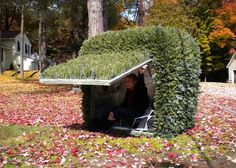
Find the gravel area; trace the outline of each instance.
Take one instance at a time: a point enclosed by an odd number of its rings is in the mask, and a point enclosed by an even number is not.
[[[236,100],[236,84],[225,83],[221,83],[205,82],[207,83],[202,82],[201,84],[200,82],[200,89],[201,93],[206,94],[214,95],[220,97],[225,97],[229,98],[234,99]]]

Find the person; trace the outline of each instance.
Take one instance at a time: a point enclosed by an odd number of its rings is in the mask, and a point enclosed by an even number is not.
[[[146,110],[149,106],[149,97],[147,91],[147,89],[144,82],[144,77],[145,67],[139,70],[138,77],[135,74],[131,74],[125,77],[123,81],[126,89],[125,97],[123,101],[120,106],[111,112],[109,113],[108,118],[109,121],[114,121],[122,119],[120,118],[126,119],[130,119],[141,116],[145,113]]]

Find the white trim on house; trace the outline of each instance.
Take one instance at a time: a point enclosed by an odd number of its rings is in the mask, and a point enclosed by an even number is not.
[[[231,58],[227,66],[228,70],[228,82],[232,83],[236,83],[235,76],[234,72],[236,71],[236,51]]]
[[[232,69],[232,83],[236,83],[235,79],[235,75],[236,69]]]
[[[226,68],[230,68],[229,67],[232,63],[236,56],[236,51],[231,58],[229,62],[230,63],[228,63]]]
[[[108,80],[104,80],[90,79],[43,79],[41,76],[39,80],[41,84],[65,84],[82,85],[90,85],[105,86],[109,86],[125,77],[126,76],[132,73],[141,67],[150,63],[151,63],[152,59],[148,59],[150,60],[145,61],[142,63],[121,74],[112,79]]]
[[[21,37],[20,32],[14,32],[8,31],[10,32],[4,32],[1,34],[2,38],[2,43],[0,47],[1,48],[3,49],[3,60],[2,64],[3,66],[3,70],[7,70],[12,69],[18,70],[20,66],[21,62],[21,50],[24,50],[23,60],[24,62],[24,70],[37,70],[38,68],[38,58],[33,55],[32,50],[32,45],[29,39],[25,33],[24,36],[24,44],[22,49],[20,44],[21,40]]]

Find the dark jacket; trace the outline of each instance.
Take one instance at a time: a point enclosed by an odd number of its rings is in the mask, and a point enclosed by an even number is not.
[[[130,93],[129,89],[128,91],[127,89],[124,100],[121,105],[120,107],[129,108],[130,108],[129,101],[129,94],[133,95],[132,96],[132,106],[130,110],[134,111],[133,112],[141,114],[141,115],[145,113],[146,110],[149,106],[149,97],[147,91],[147,89],[144,82],[144,75],[139,74],[138,76],[138,80],[135,87],[133,91],[132,92],[134,93]]]

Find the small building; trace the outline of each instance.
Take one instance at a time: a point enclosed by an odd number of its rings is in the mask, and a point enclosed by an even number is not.
[[[236,83],[236,51],[230,60],[227,66],[228,70],[229,78],[228,76],[229,82],[234,83]]]
[[[20,68],[21,62],[20,58],[21,52],[21,37],[20,32],[6,31],[8,32],[2,32],[1,37],[2,43],[0,47],[1,48],[2,56],[1,61],[2,59],[2,64],[3,70],[19,70]],[[23,55],[24,63],[24,70],[36,70],[38,69],[38,65],[39,59],[33,54],[32,53],[32,46],[29,39],[28,39],[27,35],[24,34],[24,49],[23,47],[24,53],[24,57]]]

